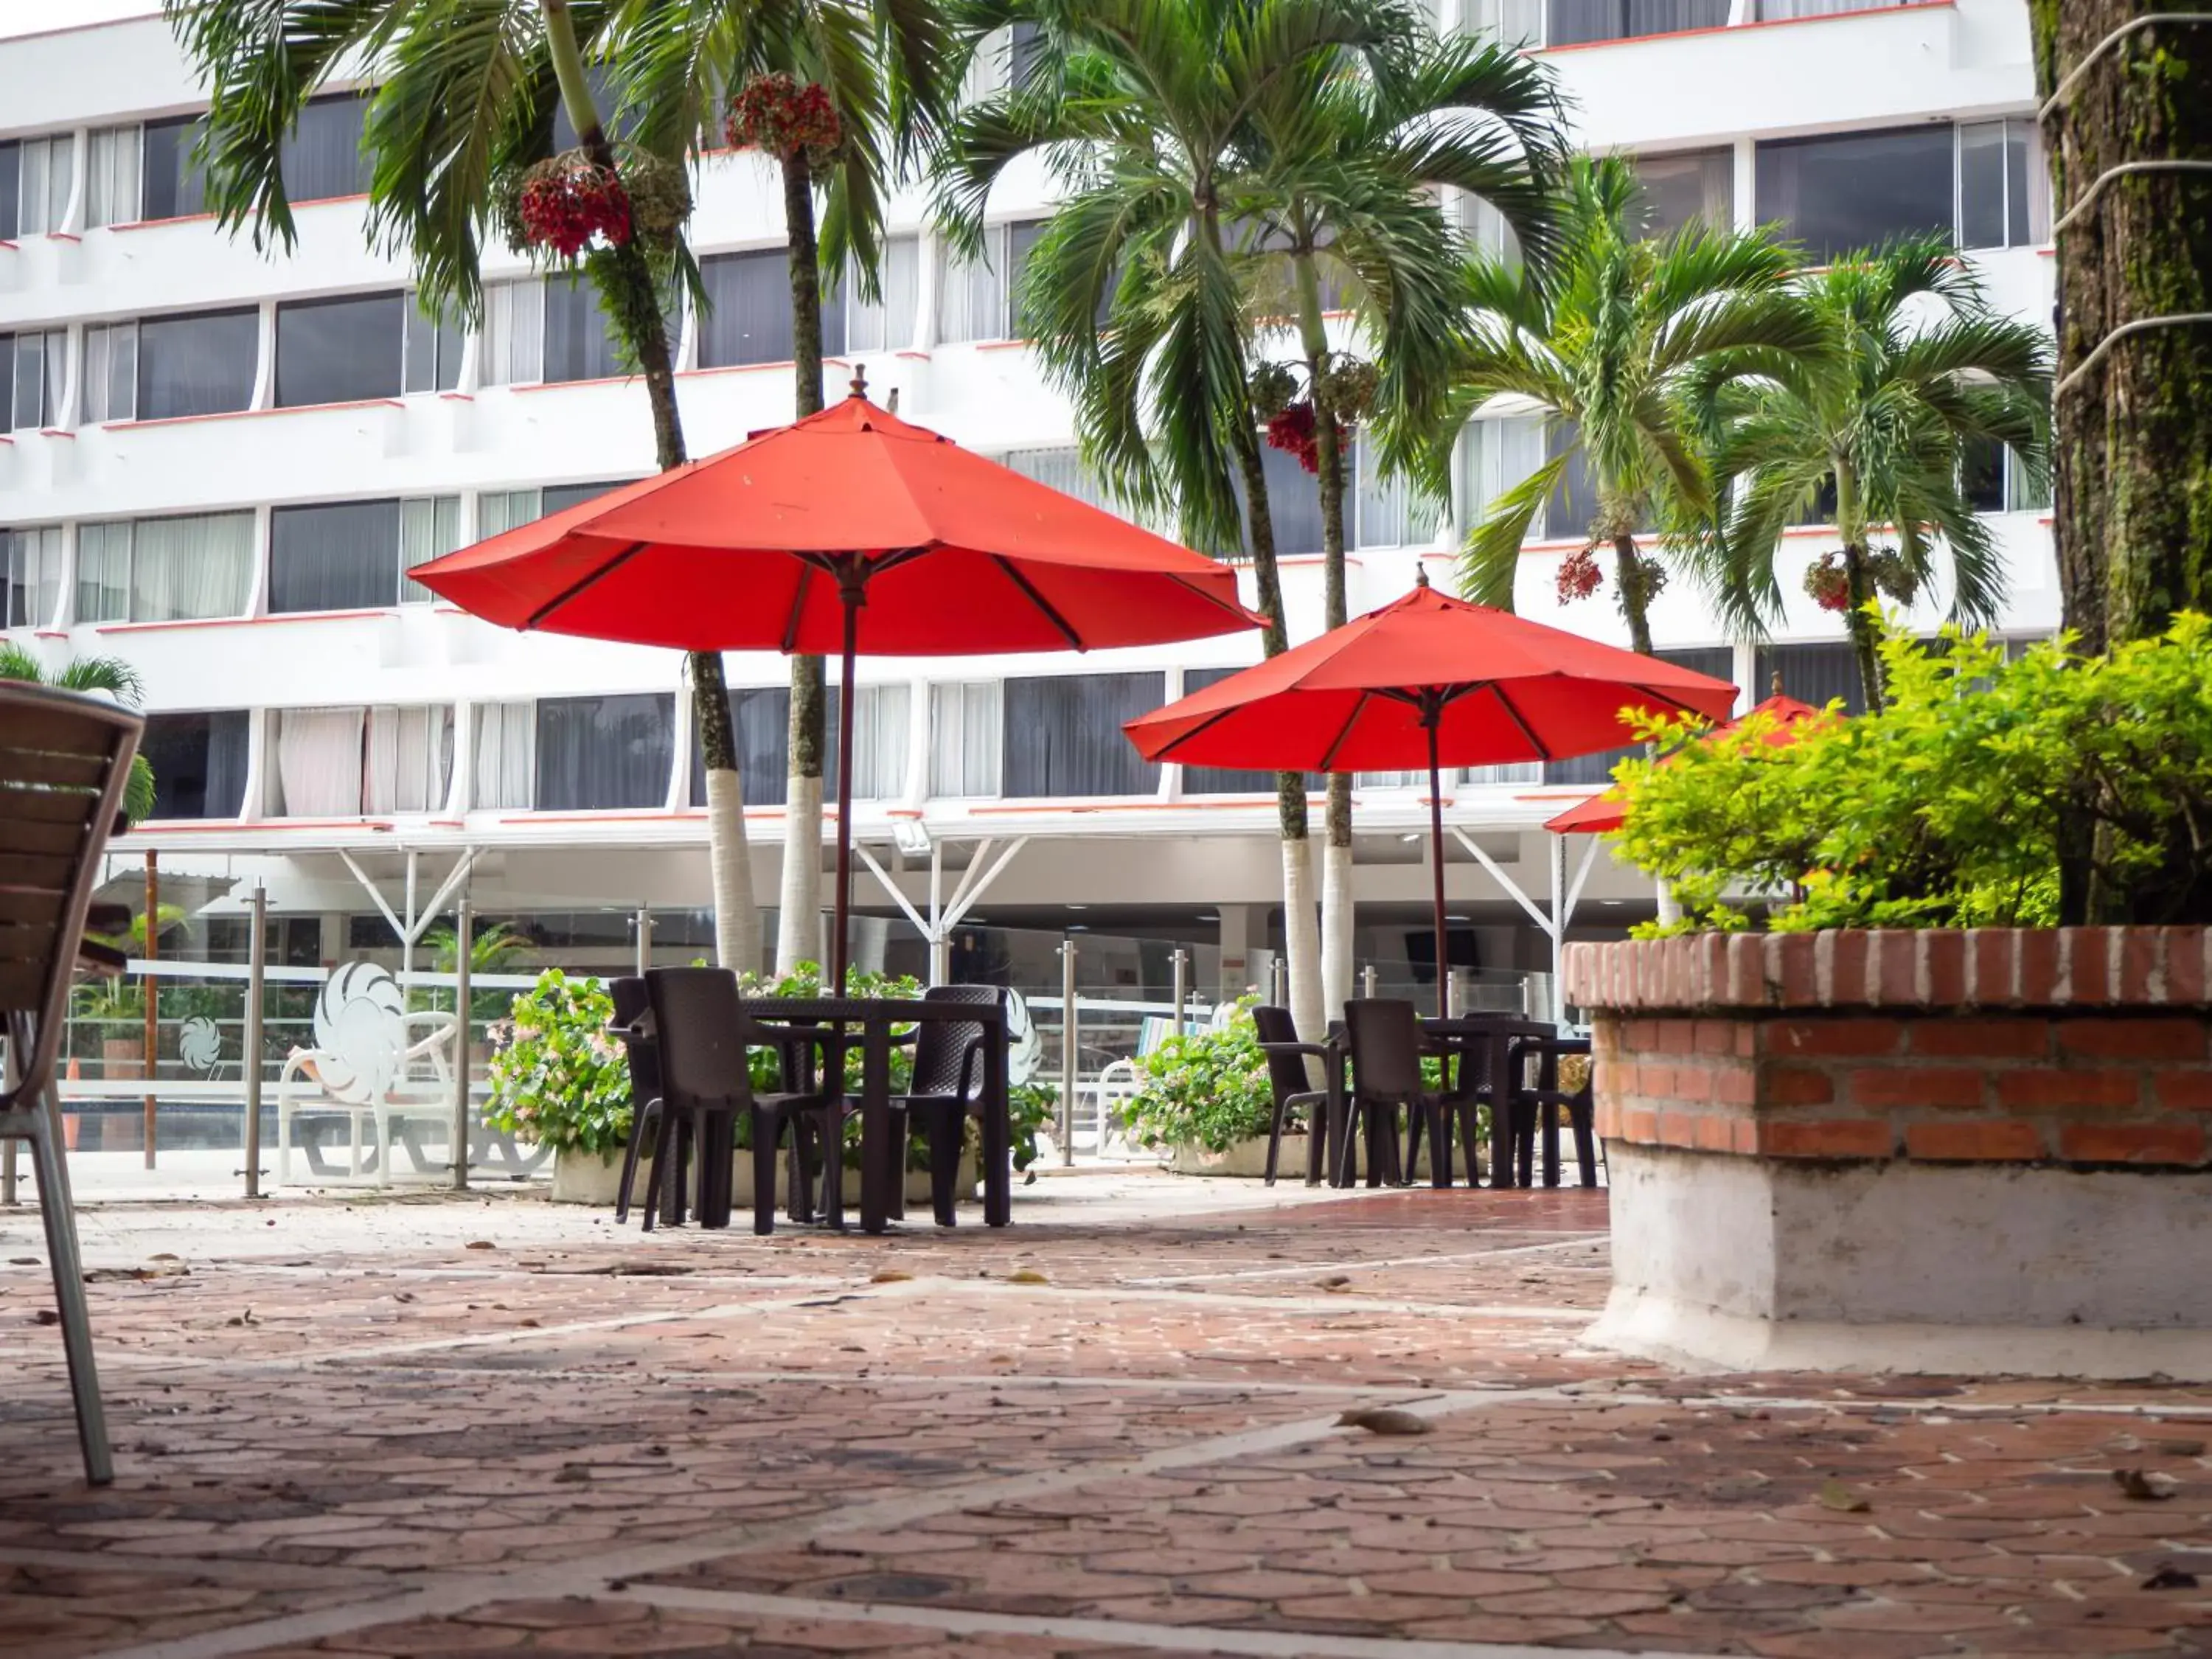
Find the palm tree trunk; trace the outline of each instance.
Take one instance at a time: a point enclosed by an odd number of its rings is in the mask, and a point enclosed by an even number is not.
[[[721,656],[718,652],[693,652],[687,656],[699,744],[706,774],[708,827],[718,958],[722,964],[751,972],[760,965],[759,917],[753,894],[735,739]],[[609,310],[643,374],[654,427],[657,465],[665,471],[684,464],[686,453],[673,379],[673,366],[659,289],[643,250],[635,241],[593,258],[608,261],[609,277],[623,301]],[[569,15],[568,0],[542,0],[549,50],[564,106],[585,152],[600,167],[616,167],[618,161],[599,121]],[[650,318],[652,325],[640,328],[626,319]]]
[[[1319,494],[1324,546],[1325,627],[1334,629],[1347,622],[1345,484],[1345,434],[1326,389],[1327,336],[1314,258],[1310,250],[1297,256],[1302,342],[1316,412]],[[1354,905],[1352,836],[1352,775],[1339,772],[1328,775],[1321,900],[1320,973],[1323,1012],[1340,1009],[1352,994],[1354,970]]]
[[[1847,540],[1843,549],[1848,595],[1847,627],[1861,684],[1866,710],[1879,709],[1883,701],[1881,667],[1874,624],[1863,608],[1874,594],[1872,580],[1867,567],[1866,550],[1860,539]]]
[[[788,973],[803,962],[824,963],[820,876],[827,716],[824,665],[819,656],[796,656],[791,660],[786,826],[775,963],[778,974]],[[803,149],[781,158],[793,327],[794,415],[802,418],[823,409],[823,343],[819,259],[809,157]]]
[[[1616,580],[1621,600],[1621,608],[1629,628],[1632,650],[1648,656],[1652,653],[1652,639],[1648,616],[1648,600],[1641,558],[1632,533],[1620,532],[1613,538],[1616,560]]]

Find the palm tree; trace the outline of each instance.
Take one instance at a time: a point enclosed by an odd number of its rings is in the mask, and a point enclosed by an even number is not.
[[[945,10],[932,0],[621,0],[614,32],[643,141],[668,154],[726,131],[721,104],[734,90],[726,130],[732,143],[766,153],[779,167],[786,221],[793,326],[794,415],[802,418],[823,408],[822,284],[852,273],[864,299],[878,299],[884,197],[897,166],[915,163],[949,115],[954,40]],[[775,965],[780,975],[823,959],[820,876],[826,701],[823,659],[805,655],[792,659],[786,825]],[[816,193],[825,208],[817,231]]]
[[[1631,162],[1613,156],[1576,159],[1570,169],[1559,251],[1551,270],[1513,273],[1489,260],[1466,269],[1471,317],[1459,369],[1462,416],[1498,397],[1521,399],[1543,413],[1550,435],[1546,462],[1495,501],[1470,535],[1462,555],[1462,590],[1470,598],[1510,608],[1521,547],[1538,512],[1577,463],[1595,498],[1586,553],[1611,550],[1617,599],[1636,651],[1651,652],[1649,606],[1667,574],[1661,561],[1640,552],[1636,536],[1662,520],[1697,523],[1711,512],[1711,480],[1687,434],[1678,395],[1694,374],[1712,383],[1821,349],[1826,336],[1790,286],[1791,255],[1769,237],[1690,224],[1662,240],[1645,237],[1646,216]]]
[[[1268,656],[1287,647],[1282,596],[1251,386],[1254,260],[1237,234],[1280,207],[1248,165],[1251,118],[1271,91],[1352,52],[1383,58],[1407,39],[1410,14],[1380,0],[975,0],[966,16],[975,37],[1021,22],[1036,28],[1036,58],[1023,82],[969,108],[956,125],[940,199],[949,235],[973,249],[993,185],[1017,158],[1039,153],[1067,189],[1030,255],[1019,287],[1024,319],[1048,378],[1073,398],[1085,461],[1132,506],[1175,513],[1183,538],[1197,546],[1249,549]],[[1294,771],[1277,776],[1291,1001],[1300,1030],[1317,1034],[1323,1021],[1304,778]]]
[[[479,319],[483,304],[479,256],[489,228],[519,235],[514,210],[526,169],[543,189],[626,192],[637,232],[615,245],[601,234],[564,259],[538,240],[524,243],[544,263],[578,268],[592,282],[617,343],[644,379],[660,468],[674,468],[687,458],[673,378],[666,296],[691,261],[682,228],[689,207],[684,142],[629,140],[618,148],[603,124],[586,60],[612,46],[608,6],[549,0],[164,0],[168,17],[211,100],[203,149],[210,205],[226,228],[250,226],[255,243],[291,246],[295,233],[281,173],[281,152],[307,100],[335,76],[371,83],[362,147],[374,163],[368,216],[374,240],[409,258],[425,311]],[[720,653],[692,653],[688,663],[706,772],[719,957],[747,969],[758,963],[758,927],[744,841],[735,738]],[[558,161],[549,155],[556,108],[577,133],[577,150]]]
[[[129,708],[139,708],[143,698],[143,682],[134,667],[122,659],[108,656],[77,657],[52,670],[28,649],[15,641],[0,641],[0,681],[22,682],[71,691],[104,695]],[[125,820],[134,825],[151,815],[155,803],[156,780],[149,763],[142,752],[135,755],[122,799]]]
[[[1841,559],[1823,561],[1808,582],[1826,604],[1844,610],[1868,708],[1881,702],[1881,666],[1870,604],[1880,593],[1905,603],[1934,580],[1937,544],[1948,551],[1952,619],[1972,629],[1995,621],[2002,595],[2002,559],[1963,489],[1962,468],[1971,445],[2001,443],[2036,477],[2047,464],[2052,345],[2042,328],[1992,313],[1976,278],[1940,237],[1907,239],[1843,260],[1805,279],[1806,304],[1828,343],[1824,354],[1769,362],[1757,377],[1701,386],[1692,396],[1708,434],[1717,476],[1734,484],[1735,506],[1713,538],[1723,609],[1740,627],[1758,628],[1779,608],[1773,563],[1785,528],[1808,520],[1832,501]],[[1894,550],[1875,546],[1885,527]]]
[[[1514,229],[1525,250],[1547,252],[1552,231],[1552,174],[1561,145],[1560,112],[1549,74],[1515,50],[1457,39],[1443,43],[1421,32],[1407,58],[1376,75],[1316,56],[1267,88],[1250,120],[1247,161],[1263,196],[1279,199],[1279,209],[1264,213],[1255,240],[1264,285],[1257,313],[1294,319],[1313,446],[1304,458],[1316,475],[1324,555],[1326,628],[1347,621],[1346,491],[1349,436],[1380,404],[1395,427],[1417,428],[1433,417],[1449,387],[1457,295],[1452,277],[1462,258],[1440,203],[1447,189],[1489,203]],[[1352,993],[1352,776],[1328,775],[1321,905],[1322,975],[1326,1006],[1334,1008]],[[1326,282],[1338,307],[1355,311],[1350,333],[1370,359],[1331,345],[1323,299]],[[1296,377],[1263,368],[1278,394],[1293,388]]]

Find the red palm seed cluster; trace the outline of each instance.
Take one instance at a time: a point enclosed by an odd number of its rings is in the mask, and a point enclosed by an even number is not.
[[[826,87],[816,82],[800,83],[790,74],[781,72],[754,76],[733,99],[726,125],[726,136],[732,148],[755,149],[781,157],[805,149],[818,155],[836,149],[842,136],[841,120]]]
[[[1850,608],[1849,576],[1839,555],[1830,552],[1808,568],[1804,579],[1804,590],[1823,611],[1843,612]]]
[[[1601,583],[1601,571],[1592,548],[1585,546],[1568,556],[1559,566],[1556,583],[1559,603],[1563,605],[1589,598]]]
[[[1310,474],[1318,471],[1317,427],[1314,405],[1309,399],[1292,402],[1267,421],[1267,441],[1271,447],[1296,455],[1303,469]]]
[[[538,164],[526,175],[519,196],[519,213],[527,242],[556,250],[563,258],[574,258],[599,236],[615,247],[627,244],[632,235],[631,204],[616,171],[573,153]]]

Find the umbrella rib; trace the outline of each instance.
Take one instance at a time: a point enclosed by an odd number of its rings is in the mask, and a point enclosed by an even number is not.
[[[1153,763],[1170,762],[1179,764],[1188,764],[1176,758],[1176,751],[1184,744],[1200,737],[1231,715],[1240,711],[1240,707],[1233,706],[1215,712],[1205,717],[1190,730],[1172,739],[1156,754],[1146,758]]]
[[[586,574],[531,614],[523,625],[526,630],[537,629],[547,617],[613,571],[647,545],[645,541],[632,543],[604,563]]]
[[[1548,747],[1538,738],[1513,703],[1504,694],[1498,682],[1491,682],[1488,685],[1501,708],[1528,742],[1539,759],[1548,761],[1555,757]]]
[[[1036,609],[1061,635],[1073,649],[1082,651],[1088,649],[1082,637],[1015,566],[1012,561],[1001,556],[994,556],[994,561],[1029,599]]]
[[[786,629],[782,638],[781,649],[786,655],[794,654],[802,623],[807,592],[815,568],[811,562],[802,559],[799,564],[799,574]]]
[[[1371,691],[1362,690],[1353,709],[1325,754],[1318,769],[1325,773],[1333,770],[1335,759],[1364,713],[1372,695]]]

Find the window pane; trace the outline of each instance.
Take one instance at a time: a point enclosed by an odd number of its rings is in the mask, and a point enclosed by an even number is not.
[[[1547,784],[1597,784],[1610,781],[1613,769],[1624,759],[1642,753],[1638,746],[1628,745],[1595,754],[1543,763],[1540,780]],[[1725,680],[1734,680],[1734,653],[1730,647],[1722,647],[1656,652],[1652,654],[1661,661]],[[1762,687],[1769,683],[1766,668],[1760,668],[1759,683]],[[1525,776],[1516,775],[1511,781],[1526,781]],[[1817,705],[1820,698],[1808,698]]]
[[[369,185],[371,166],[361,146],[368,100],[359,94],[345,93],[311,100],[301,112],[295,131],[282,141],[279,166],[287,199],[295,204],[365,194]]]
[[[1425,533],[1416,535],[1413,525],[1414,510],[1410,489],[1403,478],[1384,477],[1376,448],[1364,431],[1354,439],[1353,459],[1356,475],[1355,541],[1358,547],[1395,547],[1429,539]]]
[[[35,332],[15,336],[13,367],[13,394],[11,403],[11,426],[16,429],[33,429],[45,424],[46,363],[45,359],[46,336]]]
[[[371,813],[435,811],[444,805],[450,782],[453,758],[453,711],[449,706],[423,708],[370,708],[363,746],[365,763],[362,792],[363,811]]]
[[[702,318],[697,360],[701,368],[790,362],[794,352],[789,264],[785,250],[780,248],[706,258],[699,262],[708,304]],[[825,304],[824,338],[836,338]]]
[[[475,713],[477,755],[471,804],[477,808],[527,809],[532,802],[536,726],[535,705],[522,702],[479,705]]]
[[[1044,220],[1017,222],[1006,227],[1009,311],[1006,331],[1009,338],[1030,338],[1034,331],[1020,311],[1023,275],[1030,255],[1044,231]]]
[[[459,321],[435,319],[424,313],[415,295],[410,295],[404,305],[404,392],[410,393],[450,391],[457,387],[465,333]]]
[[[1182,792],[1191,795],[1231,794],[1273,794],[1276,787],[1276,773],[1267,770],[1196,766],[1183,767]],[[1182,679],[1183,694],[1188,696],[1243,671],[1236,667],[1185,668]],[[1310,775],[1310,781],[1317,785],[1318,775]]]
[[[143,319],[138,325],[137,419],[158,419],[236,411],[247,408],[253,394],[260,323],[254,308],[239,310]]]
[[[126,620],[128,615],[131,527],[127,522],[81,525],[78,530],[74,619],[80,623]]]
[[[1549,0],[1547,43],[1553,46],[1625,39],[1692,29],[1721,27],[1728,23],[1731,0]]]
[[[482,539],[533,521],[543,515],[542,493],[534,488],[512,491],[486,493],[479,495],[477,535]]]
[[[1760,222],[1778,222],[1817,261],[1831,260],[1840,254],[1869,248],[1897,235],[1933,232],[1950,235],[1954,226],[1953,129],[1936,125],[1814,138],[1765,142],[1757,146],[1756,214]]]
[[[2003,447],[1992,440],[1970,437],[1962,446],[1960,465],[1961,489],[1967,502],[1977,513],[1995,513],[2005,510],[2005,457]]]
[[[2040,477],[2033,471],[2016,453],[2008,449],[2006,454],[2007,509],[2016,512],[2045,512],[2051,507],[2051,481],[2047,469]]]
[[[614,377],[621,372],[606,321],[592,288],[580,280],[550,280],[544,283],[543,381],[551,384]]]
[[[525,281],[486,285],[483,381],[487,385],[536,384],[542,377],[545,283],[537,278]]]
[[[673,750],[673,698],[665,695],[643,694],[547,700],[538,703],[535,805],[540,811],[659,808],[666,799]]]
[[[1262,445],[1262,463],[1275,550],[1279,557],[1315,554],[1324,550],[1317,479],[1305,471],[1295,455]],[[1249,550],[1249,524],[1245,541]]]
[[[243,806],[250,726],[245,710],[214,713],[149,714],[147,718],[138,751],[147,757],[155,780],[155,819],[235,818]]]
[[[1763,696],[1778,671],[1784,694],[1819,708],[1832,699],[1842,698],[1850,714],[1864,712],[1861,683],[1852,647],[1847,643],[1808,643],[1761,647],[1755,656],[1754,683]]]
[[[136,125],[96,131],[89,134],[86,222],[88,228],[134,222],[140,217],[139,173],[141,131]]]
[[[21,145],[19,140],[0,143],[0,240],[12,240],[20,234],[20,182],[21,162]]]
[[[47,628],[53,624],[61,595],[62,571],[62,532],[59,526],[52,526],[0,535],[0,549],[4,549],[5,593],[0,597],[0,628]]]
[[[864,686],[858,690],[854,714],[853,798],[859,800],[893,799],[903,794],[908,742],[909,687],[901,685]],[[826,722],[830,741],[824,771],[824,793],[834,801],[837,785],[836,738],[842,687],[827,687]]]
[[[374,609],[394,605],[398,593],[400,502],[386,500],[279,507],[271,515],[269,609],[274,613]]]
[[[142,520],[131,525],[130,620],[149,622],[236,617],[244,612],[251,588],[254,549],[254,514],[244,512]]]
[[[21,141],[20,155],[19,234],[27,236],[56,228],[49,197],[50,174],[53,161],[52,147],[50,139],[35,138]]]
[[[747,806],[784,805],[788,798],[788,687],[732,689],[728,695],[734,724],[743,799]],[[690,800],[694,807],[705,805],[705,771],[702,750],[695,736],[692,749]]]
[[[1002,745],[1001,690],[998,681],[936,684],[931,687],[930,795],[939,798],[993,797],[1000,793]]]
[[[848,284],[846,297],[846,351],[898,350],[910,348],[915,343],[920,289],[920,238],[913,235],[888,237],[883,244],[880,275],[881,299],[872,303],[860,300],[857,284]]]
[[[457,550],[460,544],[459,496],[449,495],[429,499],[410,500],[400,503],[400,568],[403,574],[399,598],[402,604],[434,603],[436,595],[405,576],[421,564]]]
[[[541,503],[540,516],[549,515],[599,496],[635,480],[600,480],[565,485],[546,486],[539,493]]]
[[[1004,338],[1007,289],[1004,278],[1007,260],[1005,226],[988,227],[984,234],[983,255],[972,262],[959,261],[947,250],[939,289],[938,337],[945,343]]]
[[[352,708],[289,709],[276,713],[271,722],[272,783],[270,809],[276,815],[299,817],[357,817],[362,810],[364,708]]]
[[[2005,150],[2003,121],[1964,124],[1956,128],[1958,142],[1959,245],[1966,248],[2001,247],[2006,246]]]
[[[1723,149],[1637,158],[1635,167],[1650,235],[1663,238],[1695,220],[1712,230],[1727,230],[1733,222],[1733,151]]]
[[[1030,678],[1006,682],[1005,690],[1004,793],[1010,798],[1039,798],[1149,795],[1158,787],[1158,767],[1141,762],[1121,731],[1124,722],[1161,706],[1164,684],[1161,674],[1139,672]]]
[[[146,124],[143,129],[143,216],[150,222],[198,215],[205,211],[204,176],[192,161],[191,153],[199,137],[202,123],[198,118],[181,118]]]
[[[2008,246],[2030,246],[2047,240],[2045,185],[2049,174],[2032,163],[2034,153],[2033,122],[2022,118],[2004,122]]]
[[[397,292],[356,298],[282,303],[276,307],[276,404],[282,408],[398,398],[401,392],[404,328],[404,296]]]
[[[1463,32],[1486,38],[1494,37],[1502,44],[1516,46],[1541,45],[1543,32],[1544,0],[1460,0],[1460,27]]]

